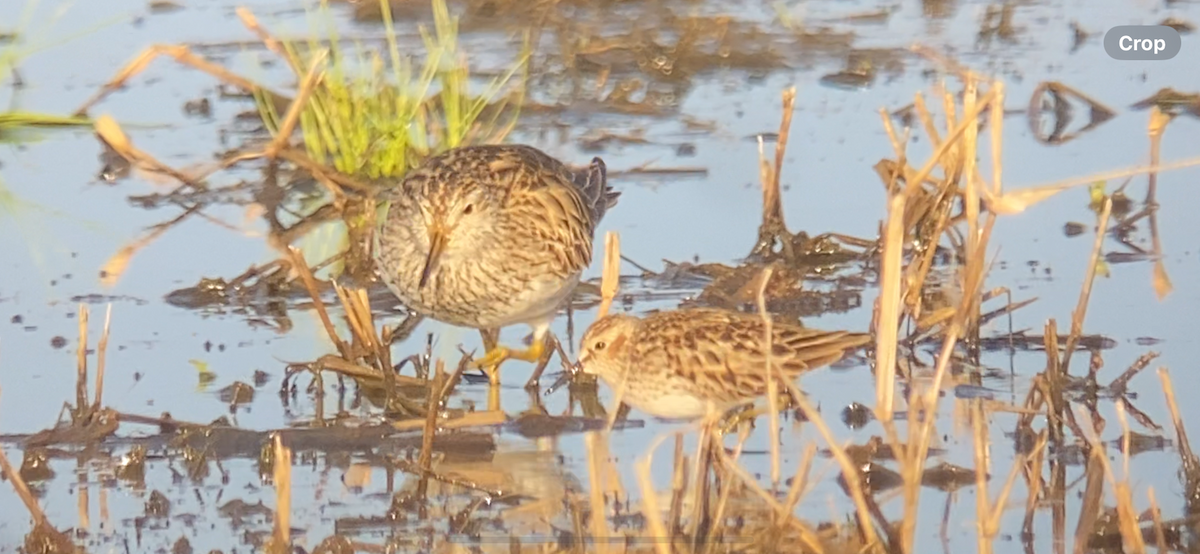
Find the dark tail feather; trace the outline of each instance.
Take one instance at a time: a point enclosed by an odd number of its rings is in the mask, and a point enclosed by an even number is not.
[[[583,173],[577,175],[576,182],[580,188],[594,217],[593,221],[597,222],[601,219],[608,209],[616,205],[620,193],[607,186],[607,178],[606,165],[600,157],[594,157],[589,166]]]

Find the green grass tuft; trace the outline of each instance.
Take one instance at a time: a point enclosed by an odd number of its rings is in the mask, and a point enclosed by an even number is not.
[[[341,46],[326,0],[319,5],[325,24],[324,34],[315,28],[312,39],[284,44],[291,67],[301,72],[313,55],[328,47],[329,59],[325,77],[315,89],[299,121],[305,146],[312,158],[330,165],[343,173],[372,179],[400,177],[428,155],[461,145],[501,141],[515,125],[524,91],[524,72],[514,94],[501,96],[504,88],[525,67],[529,50],[528,42],[514,66],[505,74],[492,80],[479,94],[472,94],[470,72],[466,57],[458,48],[458,23],[443,0],[432,0],[434,29],[420,28],[425,48],[423,59],[415,60],[400,53],[387,0],[380,0],[387,41],[387,60],[377,53],[366,54],[356,42],[354,52],[346,52]],[[275,135],[282,116],[262,97],[257,104],[268,129]]]
[[[16,105],[19,91],[17,67],[28,56],[53,44],[30,46],[25,38],[40,33],[28,31],[38,0],[28,0],[16,28],[0,28],[0,71],[0,87],[14,87],[9,105],[0,109],[0,142],[17,142],[30,139],[29,135],[23,131],[34,128],[47,128],[91,125],[91,121],[84,117],[62,116],[20,110]],[[64,13],[65,6],[61,6],[55,16],[51,18],[43,32]],[[68,37],[60,41],[65,42],[75,37]]]

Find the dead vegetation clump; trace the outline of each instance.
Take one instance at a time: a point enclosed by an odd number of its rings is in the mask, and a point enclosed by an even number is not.
[[[498,406],[476,412],[450,408],[446,401],[463,378],[467,353],[451,371],[428,350],[395,364],[389,347],[412,327],[377,330],[367,290],[320,283],[286,234],[273,234],[282,259],[246,279],[272,278],[308,295],[336,352],[313,363],[291,365],[282,396],[297,396],[296,376],[308,369],[316,416],[291,428],[260,432],[238,429],[225,421],[201,424],[117,412],[102,405],[108,320],[97,348],[94,396],[88,390],[87,308],[81,306],[76,403],[66,408],[70,419],[21,441],[31,457],[43,446],[90,448],[114,440],[121,425],[152,425],[161,432],[144,443],[182,453],[189,479],[202,482],[213,460],[256,453],[263,475],[270,473],[277,494],[267,551],[285,551],[292,540],[290,524],[292,452],[374,447],[390,440],[408,456],[370,451],[371,464],[411,476],[415,483],[395,493],[385,514],[340,520],[343,531],[320,544],[331,551],[415,546],[414,538],[393,538],[383,545],[348,539],[352,531],[397,525],[397,521],[435,522],[445,538],[470,542],[499,537],[508,551],[528,544],[543,552],[559,546],[600,551],[669,552],[777,551],[781,544],[805,552],[914,552],[924,486],[950,492],[974,485],[977,550],[990,553],[1018,483],[1027,491],[1023,535],[1032,543],[1037,514],[1050,510],[1055,543],[1067,542],[1067,453],[1078,452],[1083,463],[1083,501],[1072,537],[1077,549],[1116,547],[1132,552],[1181,548],[1200,494],[1200,463],[1191,451],[1166,368],[1158,369],[1181,459],[1186,515],[1164,520],[1152,490],[1146,490],[1144,513],[1128,469],[1137,436],[1127,418],[1154,432],[1161,427],[1134,406],[1126,387],[1157,355],[1149,352],[1105,386],[1096,380],[1104,365],[1097,339],[1084,334],[1087,310],[1109,232],[1131,232],[1134,221],[1149,220],[1153,242],[1153,287],[1163,297],[1172,290],[1161,257],[1154,198],[1157,171],[1194,163],[1159,164],[1159,144],[1171,116],[1155,106],[1150,113],[1150,166],[1015,191],[1002,188],[1003,84],[946,63],[962,86],[961,95],[939,88],[930,107],[920,94],[911,107],[915,125],[896,130],[894,114],[880,112],[895,155],[876,164],[889,207],[877,241],[790,232],[783,219],[780,179],[795,91],[787,91],[773,160],[760,148],[764,212],[757,241],[743,266],[691,266],[685,270],[714,279],[697,301],[738,309],[753,303],[765,319],[807,315],[803,308],[792,308],[813,280],[830,281],[847,304],[873,279],[880,292],[873,309],[876,436],[862,446],[840,443],[816,407],[789,384],[796,406],[779,405],[775,394],[768,394],[770,436],[778,436],[789,407],[821,435],[854,515],[818,525],[797,517],[797,509],[816,482],[817,446],[807,446],[793,469],[782,467],[778,442],[771,440],[769,477],[754,476],[740,464],[751,427],[734,427],[732,447],[724,440],[700,440],[696,453],[686,453],[677,434],[668,491],[650,476],[656,443],[633,466],[641,496],[636,503],[622,486],[608,440],[620,419],[620,390],[604,427],[586,434],[587,487],[550,483],[545,490],[514,494],[453,461],[454,456],[489,455],[496,450],[491,431],[510,419]],[[1060,335],[1054,319],[1038,334],[984,336],[987,322],[1031,304],[985,284],[994,256],[990,237],[997,218],[1021,212],[1067,188],[1148,172],[1148,198],[1139,212],[1120,214],[1115,197],[1097,187],[1094,243],[1068,334]],[[331,211],[345,209],[348,198],[370,199],[376,187],[347,175],[358,161],[331,168],[323,157],[338,157],[307,142],[303,150],[290,144],[291,131],[311,120],[320,94],[336,97],[323,68],[324,53],[287,54],[300,80],[298,93],[273,125],[276,134],[262,149],[226,156],[221,168],[255,159],[304,168],[329,191]],[[997,342],[1036,344],[1047,358],[1020,406],[982,398],[954,398],[952,412],[970,433],[974,468],[930,463],[946,408],[942,393],[955,384],[979,385],[979,375],[955,373],[954,365],[980,367],[980,351]],[[112,120],[100,117],[95,129],[108,146],[131,164],[178,179],[181,193],[205,191],[204,177],[175,170],[136,148]],[[348,421],[343,410],[326,419],[324,374],[331,371],[380,403],[384,417],[374,421]],[[24,481],[0,451],[0,465],[30,512],[34,527],[25,546],[37,551],[66,551],[76,548],[48,523]],[[495,530],[488,508],[505,503],[527,508],[528,495],[538,495],[532,529],[556,533],[554,545],[524,539],[515,526]],[[1016,452],[1010,468],[997,467],[992,441],[998,413],[1014,413]],[[610,235],[599,296],[601,315],[618,299],[619,241]],[[201,203],[180,201],[183,216],[149,232],[111,261],[106,274],[118,278],[136,250],[183,219],[201,213]],[[263,88],[231,75],[178,47],[158,47],[161,52],[267,96]],[[1121,436],[1106,442],[1099,403],[1114,400]],[[914,166],[907,150],[912,132],[924,133],[933,149],[928,159]],[[121,463],[123,476],[145,475],[145,448]],[[889,519],[882,506],[896,489],[902,506],[899,520]],[[335,294],[345,319],[335,324],[323,298]],[[936,347],[934,365],[923,368],[918,355],[929,345]],[[1070,368],[1080,350],[1090,354],[1086,372]],[[946,536],[953,499],[950,493],[940,531]],[[1114,443],[1122,453],[1120,469],[1106,453]],[[453,491],[457,505],[440,501],[441,487]],[[848,261],[866,268],[855,276],[843,274]],[[1009,302],[988,312],[982,306],[1002,296]],[[990,154],[990,175],[980,167],[981,151]],[[149,61],[139,57],[120,81]],[[1046,142],[1069,140],[1072,135],[1056,132]],[[266,43],[281,46],[254,24]],[[1063,88],[1046,87],[1047,94],[1064,95]],[[1106,485],[1116,507],[1106,508]],[[87,488],[80,488],[81,504],[88,504]],[[412,365],[412,377],[396,369]]]

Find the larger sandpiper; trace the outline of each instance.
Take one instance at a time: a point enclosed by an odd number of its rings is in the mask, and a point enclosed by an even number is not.
[[[435,320],[459,326],[488,330],[525,323],[534,329],[530,348],[518,351],[496,345],[473,365],[488,370],[493,383],[498,382],[497,366],[507,358],[536,361],[545,353],[549,326],[591,262],[595,229],[607,210],[616,204],[619,194],[607,186],[605,163],[596,157],[586,169],[577,172],[536,148],[522,145],[463,146],[429,158],[409,173],[386,196],[389,206],[374,247],[377,270],[392,292],[409,308]]]

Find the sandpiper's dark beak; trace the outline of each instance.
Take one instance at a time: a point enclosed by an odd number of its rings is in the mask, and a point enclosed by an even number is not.
[[[443,252],[446,242],[446,229],[440,224],[435,222],[429,229],[430,247],[425,260],[419,284],[421,288],[425,287],[431,276],[437,267]]]
[[[571,365],[569,370],[563,371],[558,379],[546,390],[545,395],[549,395],[563,386],[573,379],[574,376],[582,372],[582,364],[578,362]]]

